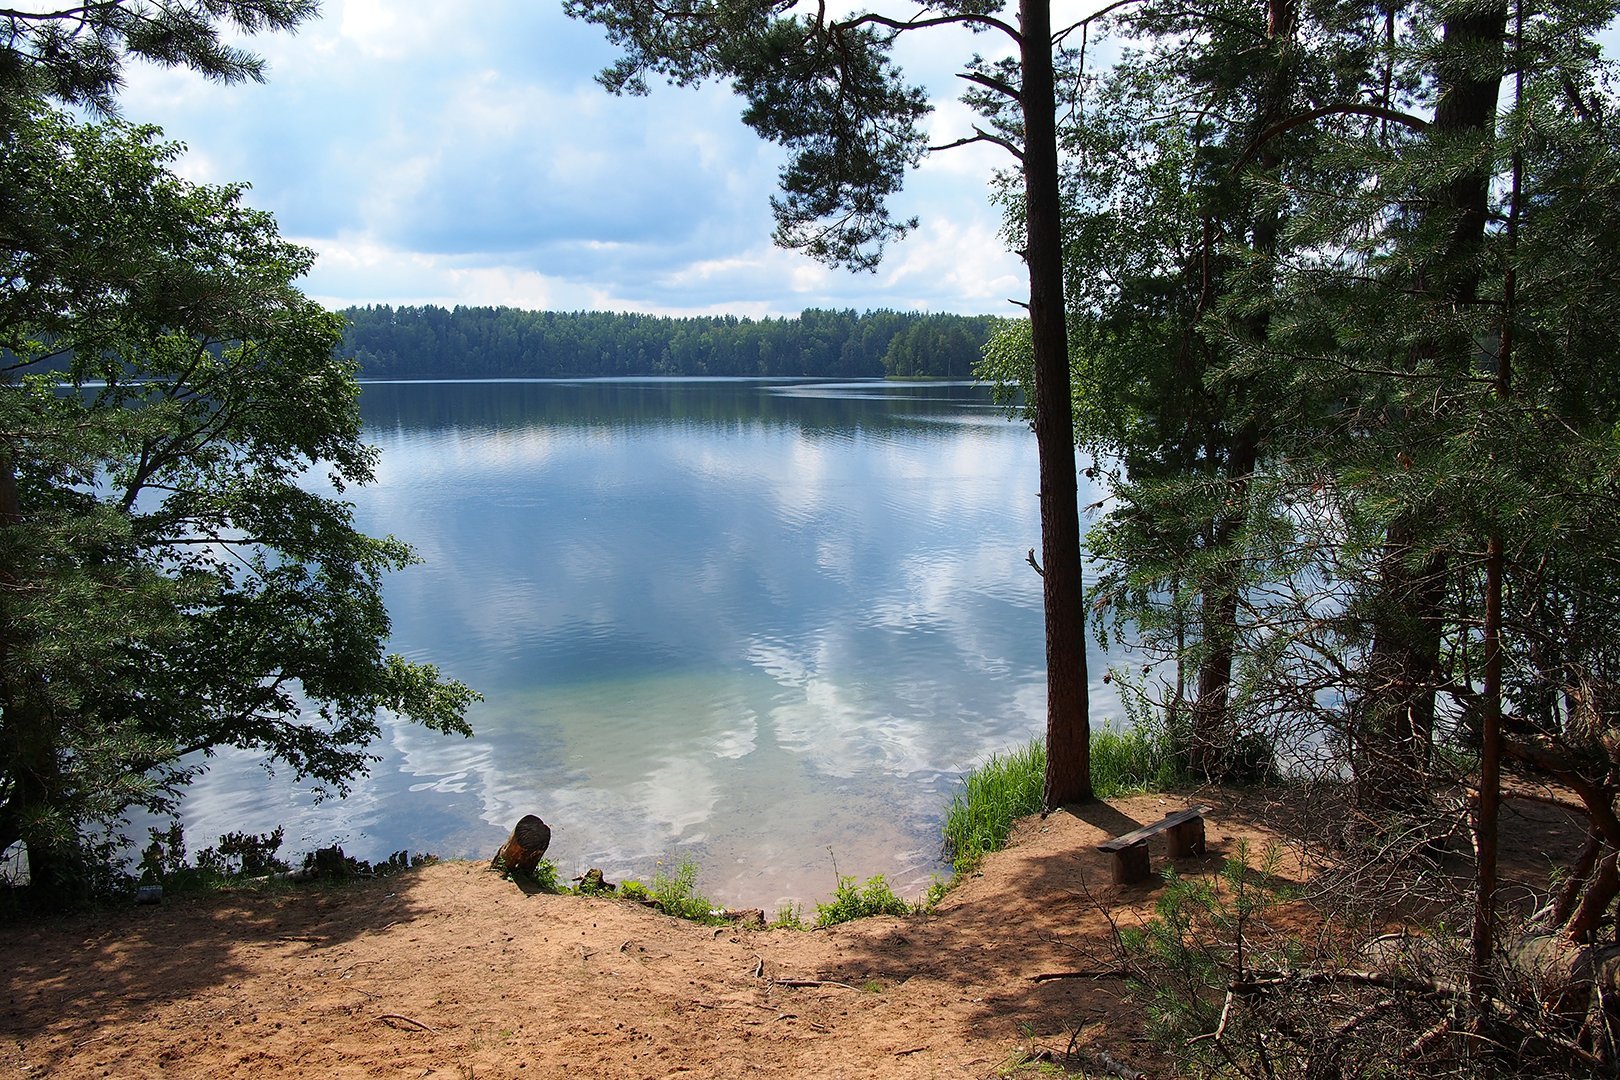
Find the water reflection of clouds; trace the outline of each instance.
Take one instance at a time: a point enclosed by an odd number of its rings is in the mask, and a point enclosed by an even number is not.
[[[378,460],[376,496],[407,495],[414,485],[437,476],[466,477],[469,466],[481,471],[493,468],[526,470],[545,467],[560,452],[561,435],[547,426],[517,428],[491,428],[457,427],[437,430],[431,436],[415,432],[400,432],[386,440],[387,452]],[[365,437],[373,445],[383,442],[383,432],[367,431]]]
[[[827,406],[806,400],[801,424],[790,398],[844,393],[824,386],[808,394],[774,392],[770,416],[690,414],[678,419],[592,417],[590,423],[422,426],[369,432],[383,447],[379,485],[353,493],[363,528],[401,535],[428,561],[386,582],[398,648],[486,691],[471,719],[480,736],[467,744],[404,725],[388,725],[380,769],[333,818],[331,803],[303,817],[254,788],[224,807],[233,814],[334,821],[392,838],[408,827],[458,836],[477,853],[523,814],[538,811],[554,826],[553,855],[570,874],[592,865],[645,877],[649,860],[683,850],[733,866],[732,880],[784,895],[830,842],[862,873],[932,870],[938,817],[960,770],[1040,730],[1045,719],[1040,586],[1022,554],[1039,543],[1034,444],[1018,426],[980,413],[908,414],[901,394],[891,417],[880,400],[845,424]],[[710,883],[718,894],[759,903],[761,894]],[[861,385],[846,396],[891,397]]]
[[[806,759],[819,774],[846,779],[871,771],[901,777],[948,768],[953,736],[938,723],[958,704],[958,699],[938,685],[909,677],[905,670],[859,671],[851,664],[851,655],[861,652],[830,629],[797,646],[781,641],[754,641],[749,659],[785,690],[768,717],[777,745]]]

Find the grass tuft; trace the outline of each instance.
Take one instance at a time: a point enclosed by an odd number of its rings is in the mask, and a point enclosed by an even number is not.
[[[696,886],[699,867],[693,860],[682,859],[673,875],[659,869],[646,887],[649,898],[657,903],[661,910],[669,915],[705,924],[723,924],[727,921],[718,913],[710,899],[698,892]]]
[[[958,875],[970,872],[987,854],[1004,846],[1015,820],[1042,810],[1046,754],[1044,742],[1032,740],[1023,747],[995,755],[963,777],[962,788],[954,797],[947,811],[943,828],[946,857]]]
[[[1168,736],[1158,729],[1140,725],[1123,728],[1106,725],[1092,732],[1090,760],[1093,788],[1096,797],[1105,799],[1169,789],[1183,782],[1185,778]]]
[[[1015,821],[1043,810],[1046,752],[1044,742],[1034,738],[1026,746],[994,755],[964,776],[962,788],[953,798],[943,827],[945,855],[957,876],[972,871],[986,854],[1003,848]],[[1092,732],[1090,762],[1094,794],[1103,799],[1172,788],[1184,779],[1166,733],[1146,724],[1121,729],[1106,725]]]
[[[862,918],[879,915],[906,916],[918,909],[896,895],[883,876],[879,874],[872,877],[863,885],[859,885],[854,877],[840,875],[832,901],[817,904],[816,927],[826,927]]]
[[[768,924],[768,929],[781,929],[804,930],[810,929],[803,919],[802,905],[790,903],[783,903],[778,907],[775,918]]]

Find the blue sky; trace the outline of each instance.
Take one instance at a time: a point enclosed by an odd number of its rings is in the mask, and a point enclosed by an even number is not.
[[[556,0],[325,0],[322,18],[295,34],[258,37],[246,43],[270,62],[267,82],[222,88],[187,72],[132,66],[120,104],[128,120],[157,123],[188,148],[179,170],[198,182],[250,181],[252,205],[274,212],[284,234],[319,253],[305,290],[326,304],[481,304],[666,313],[794,314],[810,306],[1011,314],[1028,291],[1021,262],[1003,248],[987,188],[993,171],[1011,164],[1004,152],[982,145],[932,155],[912,177],[894,207],[922,225],[890,252],[876,274],[835,271],[772,245],[769,202],[781,156],[740,123],[740,102],[723,87],[657,88],[649,98],[613,98],[593,80],[614,54],[596,27],[565,19]],[[903,68],[935,98],[934,137],[946,143],[969,130],[954,67],[974,51],[1000,46],[987,36],[955,41],[930,33],[900,54]]]
[[[252,183],[251,204],[275,213],[284,234],[319,253],[305,290],[325,304],[479,304],[680,314],[791,315],[809,307],[1017,314],[1011,300],[1028,296],[1023,265],[1005,249],[988,193],[992,173],[1012,163],[1004,151],[981,144],[929,156],[893,204],[898,217],[919,216],[920,229],[894,247],[875,274],[832,271],[797,253],[773,248],[769,206],[782,156],[740,123],[740,103],[725,87],[657,88],[649,98],[613,98],[593,78],[615,55],[597,27],[565,19],[558,0],[326,0],[322,17],[295,34],[259,37],[245,43],[269,61],[268,82],[221,88],[187,72],[133,66],[121,102],[128,119],[158,124],[190,148],[179,168],[195,181]],[[901,39],[900,66],[932,96],[931,141],[944,144],[969,133],[972,116],[960,102],[959,65],[975,51],[1006,50],[997,36],[934,30]],[[1102,0],[1057,0],[1075,14],[1093,10]]]

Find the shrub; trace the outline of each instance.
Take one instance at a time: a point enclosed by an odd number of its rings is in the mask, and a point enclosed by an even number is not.
[[[879,874],[872,877],[863,885],[858,885],[853,877],[839,876],[834,896],[830,902],[817,904],[817,927],[824,927],[876,915],[909,915],[915,908],[894,893],[883,876]]]
[[[549,893],[558,893],[566,891],[559,882],[558,869],[554,862],[548,859],[541,858],[537,864],[532,875],[533,882],[540,890]]]
[[[221,835],[217,846],[202,849],[194,855],[198,870],[214,872],[224,877],[236,876],[253,877],[277,871],[287,871],[291,867],[277,856],[283,840],[284,829],[279,826],[270,833],[255,835],[237,832]]]
[[[672,876],[659,869],[648,887],[650,899],[656,902],[662,911],[673,916],[707,924],[723,924],[726,920],[717,913],[711,901],[696,890],[696,884],[699,868],[694,861],[683,859]]]
[[[923,896],[916,904],[916,912],[925,913],[933,910],[950,889],[951,883],[948,879],[935,875],[931,879],[928,887]]]

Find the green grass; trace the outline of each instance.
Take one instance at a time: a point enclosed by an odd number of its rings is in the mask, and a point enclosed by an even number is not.
[[[880,915],[908,915],[919,909],[895,894],[883,876],[879,874],[872,877],[863,885],[858,885],[854,877],[839,876],[834,896],[830,902],[817,904],[816,927],[826,927],[862,918]]]
[[[672,874],[660,868],[647,884],[631,879],[620,882],[616,894],[622,898],[654,904],[667,915],[711,925],[725,924],[727,920],[717,912],[711,900],[697,891],[698,866],[693,860],[683,859]]]
[[[964,776],[962,789],[953,798],[943,827],[946,857],[957,874],[967,873],[990,852],[1000,849],[1005,843],[1016,819],[1041,811],[1046,757],[1044,742],[1033,740],[1021,748],[992,755],[987,761]]]
[[[1090,761],[1094,794],[1104,799],[1172,788],[1185,779],[1171,747],[1169,738],[1161,731],[1142,726],[1121,728],[1106,725],[1092,732]]]
[[[1017,819],[1042,811],[1046,757],[1045,744],[1036,738],[1024,746],[994,756],[964,776],[962,789],[952,798],[943,829],[945,854],[957,875],[969,872],[989,853],[1003,848]],[[1120,728],[1104,726],[1092,732],[1090,764],[1094,793],[1100,798],[1167,789],[1183,779],[1165,733],[1148,726]]]
[[[804,930],[809,929],[808,925],[804,922],[801,905],[789,903],[784,903],[778,907],[775,918],[768,925],[768,929],[783,929]]]

